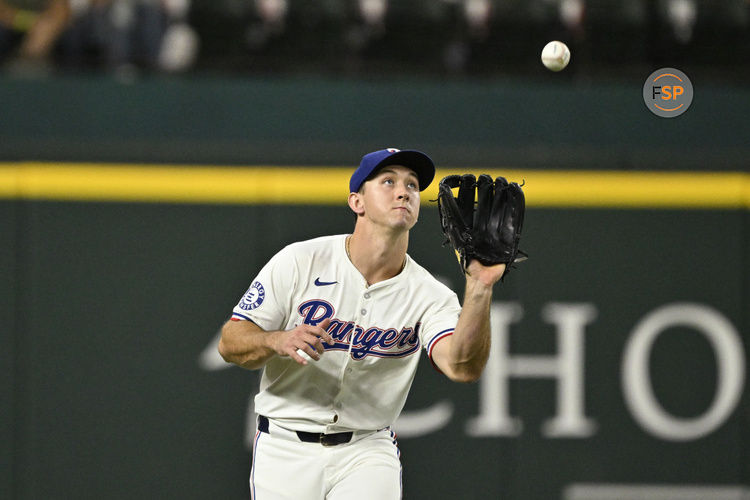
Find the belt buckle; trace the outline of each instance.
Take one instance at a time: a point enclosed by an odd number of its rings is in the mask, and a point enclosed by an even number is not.
[[[328,434],[321,433],[319,437],[319,443],[323,446],[328,447],[335,446],[340,443],[332,436],[326,435]]]

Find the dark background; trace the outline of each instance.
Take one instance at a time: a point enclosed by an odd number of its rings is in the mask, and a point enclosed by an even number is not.
[[[283,243],[350,229],[350,218],[343,207],[207,206],[103,203],[3,202],[2,223],[15,237],[15,255],[4,244],[3,265],[14,279],[3,281],[3,349],[4,433],[5,485],[15,498],[130,498],[134,497],[247,498],[249,452],[244,445],[247,403],[257,384],[257,373],[233,368],[208,370],[198,362],[256,271]],[[585,415],[597,422],[597,432],[586,438],[548,438],[541,433],[541,423],[556,414],[554,379],[513,379],[510,414],[523,420],[524,430],[516,437],[470,437],[464,429],[468,420],[478,414],[478,385],[459,386],[441,378],[424,359],[405,411],[420,410],[447,399],[456,411],[446,427],[423,436],[401,439],[406,498],[559,498],[565,486],[575,483],[743,484],[748,480],[746,398],[717,430],[699,439],[674,443],[654,436],[639,426],[625,406],[619,368],[624,346],[638,320],[659,306],[686,301],[710,306],[728,319],[738,331],[747,332],[747,212],[699,211],[542,210],[530,208],[524,246],[533,257],[497,287],[495,301],[520,303],[525,317],[512,328],[512,354],[555,355],[554,327],[542,321],[541,310],[548,303],[592,304],[598,318],[585,329]],[[715,393],[717,362],[705,337],[692,329],[671,328],[655,342],[650,365],[653,388],[662,406],[675,417],[695,418],[707,411]],[[449,250],[441,247],[435,208],[428,207],[413,236],[410,255],[460,288],[461,278]],[[695,227],[704,228],[701,239],[695,238]]]

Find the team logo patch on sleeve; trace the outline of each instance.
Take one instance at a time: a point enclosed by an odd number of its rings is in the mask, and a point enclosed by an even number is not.
[[[261,305],[265,297],[265,292],[264,288],[260,282],[255,281],[250,287],[240,301],[239,307],[244,310],[252,310]]]

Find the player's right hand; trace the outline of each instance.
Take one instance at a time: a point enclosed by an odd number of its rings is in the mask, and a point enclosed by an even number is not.
[[[279,356],[288,356],[301,365],[306,365],[307,361],[298,351],[304,352],[312,359],[316,361],[319,360],[324,351],[323,342],[332,345],[334,342],[332,338],[326,331],[330,323],[330,318],[327,318],[315,326],[305,324],[299,325],[291,330],[279,332],[275,337],[273,348]]]

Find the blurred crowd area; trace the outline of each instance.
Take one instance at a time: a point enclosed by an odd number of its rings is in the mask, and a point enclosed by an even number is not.
[[[213,72],[235,74],[291,74],[303,72],[364,75],[417,74],[468,75],[503,75],[539,71],[539,55],[544,43],[555,38],[567,42],[574,56],[567,75],[615,75],[633,68],[644,70],[667,66],[707,68],[722,76],[745,78],[750,70],[750,0],[0,0],[0,55],[4,72],[34,74],[57,72],[109,72],[124,77],[155,73]]]

